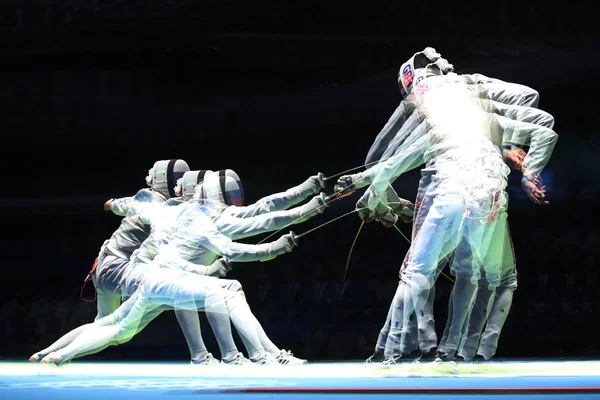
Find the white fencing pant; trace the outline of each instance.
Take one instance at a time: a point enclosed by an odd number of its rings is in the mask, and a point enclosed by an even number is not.
[[[452,264],[453,273],[456,274],[457,280],[450,296],[447,323],[438,349],[438,353],[450,356],[457,353],[467,359],[473,358],[478,347],[480,335],[492,305],[493,295],[497,289],[512,280],[516,287],[516,278],[514,270],[514,258],[506,220],[506,213],[503,217],[504,222],[495,231],[492,239],[493,243],[483,260],[479,260],[464,252],[458,250]],[[491,270],[500,271],[500,281],[497,287],[490,285],[486,274]],[[466,296],[468,291],[472,291],[475,296],[470,307],[466,308],[466,300],[459,300]],[[480,277],[477,283],[469,279],[469,271],[480,270]],[[463,315],[467,311],[467,318]],[[507,268],[507,264],[513,266]]]
[[[167,309],[180,309],[216,312],[229,315],[237,330],[252,346],[249,350],[250,357],[258,357],[266,352],[260,343],[255,327],[252,313],[241,293],[224,290],[216,278],[197,275],[170,268],[161,268],[155,265],[131,264],[125,280],[125,289],[128,294],[133,293],[129,299],[125,302],[112,314],[96,321],[67,346],[48,355],[64,361],[98,352],[111,345],[117,345],[127,342],[161,312]]]
[[[402,354],[408,354],[419,349],[424,352],[437,345],[437,337],[435,331],[435,323],[433,317],[433,302],[422,301],[423,307],[409,317],[407,324],[404,328],[406,333],[402,348],[388,349],[388,356],[398,356]],[[435,187],[430,188],[432,177],[435,171],[424,169],[421,172],[422,176],[420,180],[415,205],[411,241],[412,243],[418,235],[419,230],[434,198]],[[384,352],[391,326],[392,315],[395,313],[394,309],[397,305],[392,301],[383,327],[380,331],[375,349],[376,353]],[[433,288],[423,291],[421,296],[427,298],[429,295],[436,296]],[[409,250],[402,264],[403,269],[411,254]]]
[[[499,287],[492,291],[485,286],[485,277],[481,279],[476,300],[468,322],[463,328],[463,338],[458,354],[465,359],[470,361],[477,353],[487,359],[495,356],[501,332],[511,307],[514,293],[517,287],[517,276],[513,245],[508,227],[505,234],[501,282]]]
[[[460,193],[452,193],[453,187],[448,185],[442,188],[436,183],[439,179],[434,176],[428,192],[432,189],[433,201],[416,234],[407,257],[408,261],[401,272],[401,281],[392,303],[392,313],[390,327],[384,354],[387,357],[396,355],[399,349],[403,348],[406,337],[410,316],[414,311],[424,306],[420,297],[421,292],[432,287],[438,275],[437,271],[440,262],[456,249],[459,243],[468,243],[470,250],[482,258],[490,246],[493,233],[506,219],[496,218],[492,224],[486,224],[477,218],[465,218],[469,205],[465,203],[464,198]],[[488,279],[492,287],[498,286],[500,279],[500,271],[498,266],[497,270],[486,270]],[[472,270],[470,279],[475,285],[479,278],[478,270]],[[417,215],[418,223],[422,218]]]

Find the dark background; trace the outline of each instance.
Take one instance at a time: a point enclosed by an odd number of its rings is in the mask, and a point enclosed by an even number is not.
[[[2,133],[2,195],[0,199],[2,274],[0,296],[0,358],[25,359],[69,330],[94,318],[96,306],[79,299],[80,286],[103,241],[119,226],[120,218],[101,210],[105,199],[130,195],[145,186],[144,178],[156,159],[184,158],[192,169],[234,168],[243,179],[248,203],[297,184],[320,170],[328,176],[361,164],[372,141],[401,100],[396,81],[399,65],[424,46],[433,46],[454,64],[458,73],[475,72],[531,86],[541,93],[540,107],[554,115],[559,141],[545,173],[551,205],[536,207],[521,192],[518,176],[510,176],[510,221],[519,271],[519,287],[499,345],[498,357],[599,357],[597,332],[598,314],[598,174],[600,142],[596,120],[600,79],[597,30],[592,4],[557,1],[505,2],[491,6],[474,0],[460,6],[426,1],[417,4],[394,1],[347,2],[330,0],[305,1],[300,4],[281,1],[246,2],[236,1],[1,0],[0,5],[0,129]],[[373,224],[364,226],[351,256],[346,286],[341,283],[349,251],[360,222],[353,214],[305,237],[294,252],[267,263],[237,264],[229,277],[242,281],[251,307],[275,343],[309,360],[361,359],[370,355],[398,281],[398,268],[409,244],[396,231]],[[164,314],[128,344],[110,349],[87,359],[187,360],[187,347],[172,313]],[[297,234],[354,208],[357,195],[330,206],[324,214],[294,229]],[[451,283],[442,276],[437,283],[436,320],[441,335]],[[414,198],[419,175],[416,170],[395,182],[400,196]],[[218,353],[211,331],[204,319],[205,340],[213,353]],[[410,225],[401,228],[409,236]]]

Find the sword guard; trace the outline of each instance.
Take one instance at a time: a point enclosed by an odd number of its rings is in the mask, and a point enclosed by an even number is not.
[[[290,235],[293,242],[295,246],[298,246],[298,236],[292,231],[290,231]]]
[[[323,173],[319,172],[317,175],[317,178],[322,189],[326,187],[326,183],[325,182],[327,179]]]

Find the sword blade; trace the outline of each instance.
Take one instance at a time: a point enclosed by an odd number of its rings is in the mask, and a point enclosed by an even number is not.
[[[300,234],[296,235],[297,238],[300,238],[310,233],[327,225],[344,217],[356,212],[356,210],[352,210],[352,211],[346,213],[342,215],[330,220],[307,231]]]

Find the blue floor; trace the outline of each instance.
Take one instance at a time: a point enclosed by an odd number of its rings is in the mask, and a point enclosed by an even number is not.
[[[575,399],[600,398],[600,363],[557,364],[560,368],[533,363],[515,365],[509,364],[474,373],[468,368],[452,372],[448,369],[421,367],[416,369],[408,365],[384,369],[359,363],[320,363],[294,367],[226,366],[196,367],[180,364],[107,364],[75,363],[59,368],[53,366],[24,363],[0,363],[0,399],[43,399],[47,400],[74,399],[92,400],[97,399],[197,399],[199,395],[206,397],[258,399],[294,396],[320,400],[324,397],[364,398],[366,394],[398,398],[425,399],[448,397],[472,399],[491,394],[496,399],[526,397],[530,399]]]

